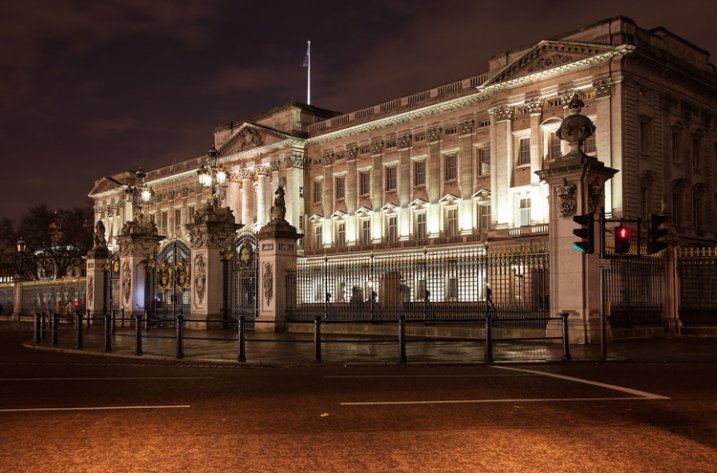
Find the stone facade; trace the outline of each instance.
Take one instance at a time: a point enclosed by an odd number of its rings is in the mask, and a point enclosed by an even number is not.
[[[549,190],[535,174],[568,149],[555,135],[567,111],[567,102],[577,93],[585,104],[582,112],[596,124],[596,135],[586,143],[585,152],[619,171],[604,188],[608,217],[641,218],[653,213],[668,213],[679,238],[689,243],[715,242],[717,225],[717,73],[706,52],[662,29],[643,30],[630,20],[619,16],[523,49],[501,53],[491,58],[485,73],[345,114],[291,102],[253,118],[217,127],[213,143],[229,176],[222,203],[232,209],[238,223],[257,233],[270,219],[272,193],[281,183],[286,191],[286,221],[305,235],[297,249],[307,257],[366,251],[389,251],[410,246],[471,244],[488,241],[522,245],[520,238],[547,236]],[[146,181],[155,190],[155,201],[144,209],[168,239],[187,239],[193,213],[210,198],[208,191],[197,184],[196,170],[204,161],[199,157],[148,172]],[[98,180],[92,192],[97,220],[104,221],[110,250],[116,251],[121,227],[132,218],[132,206],[124,199],[123,188],[133,180],[130,172]]]

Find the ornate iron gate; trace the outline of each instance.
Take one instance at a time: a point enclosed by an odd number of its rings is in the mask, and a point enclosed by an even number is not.
[[[158,325],[174,324],[176,317],[180,312],[184,315],[188,315],[190,311],[190,250],[182,241],[175,240],[166,245],[158,254],[151,270],[150,283],[152,298],[148,305],[152,309],[148,312],[150,317],[149,324]]]
[[[248,323],[249,327],[253,326],[253,322],[258,315],[258,272],[259,264],[258,245],[257,240],[253,233],[245,232],[237,238],[234,249],[233,272],[233,310],[235,317],[244,316]]]

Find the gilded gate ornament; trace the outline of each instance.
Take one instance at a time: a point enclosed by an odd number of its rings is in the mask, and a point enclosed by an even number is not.
[[[194,285],[195,293],[197,297],[195,301],[195,306],[199,307],[203,302],[206,286],[206,263],[203,255],[197,255],[194,260]]]

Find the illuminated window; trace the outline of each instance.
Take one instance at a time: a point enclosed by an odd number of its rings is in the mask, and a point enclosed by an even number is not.
[[[447,209],[446,214],[446,236],[453,237],[458,235],[458,212],[457,208],[450,208],[452,209]]]
[[[426,168],[425,165],[425,160],[421,160],[419,161],[414,161],[414,186],[421,186],[425,185],[425,172]]]
[[[335,180],[335,191],[336,199],[339,200],[343,200],[345,197],[345,179],[342,175],[341,177],[336,177]]]
[[[319,224],[314,226],[314,247],[318,249],[323,247],[322,225],[320,224]]]
[[[454,155],[449,155],[445,156],[445,180],[448,181],[457,180],[457,155],[453,154]]]
[[[369,195],[370,191],[370,175],[369,171],[361,171],[359,174],[359,192],[361,196]]]
[[[556,159],[562,157],[561,145],[561,141],[559,137],[554,133],[550,133],[549,138],[549,159]]]
[[[168,211],[164,210],[161,213],[161,228],[164,232],[168,229]]]
[[[426,224],[426,212],[421,212],[416,214],[415,229],[415,233],[414,237],[418,240],[422,240],[426,239],[427,235]]]
[[[361,245],[370,245],[372,240],[371,235],[371,224],[370,219],[362,219],[361,222]]]
[[[346,227],[345,223],[341,222],[342,223],[337,223],[336,228],[336,246],[341,247],[346,246]]]
[[[490,228],[490,223],[491,209],[490,204],[480,204],[478,207],[478,215],[479,227],[481,234],[486,233]]]
[[[478,168],[480,176],[486,176],[490,174],[490,147],[480,148],[478,152],[479,158]]]
[[[530,165],[530,138],[522,138],[519,140],[518,163],[516,163],[520,166],[525,165]]]
[[[596,153],[596,146],[595,135],[594,133],[584,142],[583,147],[583,152],[586,154],[592,154]]]
[[[395,191],[397,186],[396,171],[397,171],[395,166],[385,168],[386,173],[385,180],[385,191]]]
[[[174,214],[174,231],[177,236],[181,233],[181,223],[182,225],[181,216],[181,209],[175,209]]]
[[[519,203],[519,226],[526,226],[530,225],[531,213],[531,198],[520,198]]]
[[[397,216],[388,216],[387,219],[387,227],[386,238],[387,242],[392,243],[397,241]]]
[[[321,203],[322,199],[322,185],[321,181],[315,181],[313,187],[313,202],[316,204]]]

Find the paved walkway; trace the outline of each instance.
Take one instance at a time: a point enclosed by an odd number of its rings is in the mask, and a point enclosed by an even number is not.
[[[111,352],[104,351],[104,334],[101,326],[83,330],[83,349],[76,349],[74,327],[62,323],[58,335],[58,344],[53,347],[49,330],[39,345],[32,342],[32,323],[21,322],[22,327],[27,327],[28,339],[26,346],[41,349],[97,354],[108,356],[176,360],[177,348],[176,330],[172,328],[155,328],[142,332],[142,355],[136,355],[136,334],[133,328],[117,329],[111,339]],[[717,338],[651,338],[640,340],[610,342],[607,347],[608,361],[671,362],[717,362]],[[246,364],[271,366],[316,365],[313,334],[255,332],[247,329],[245,350]],[[323,335],[321,345],[321,364],[396,364],[400,362],[398,336],[332,335]],[[406,363],[442,364],[484,363],[485,343],[481,340],[447,340],[433,341],[407,337],[406,345]],[[238,334],[232,330],[207,331],[203,330],[184,330],[183,361],[238,363]],[[561,344],[551,340],[520,341],[514,340],[493,340],[493,362],[559,362],[563,360]],[[570,345],[572,361],[600,361],[600,345]]]

